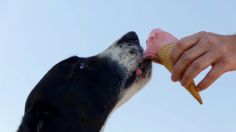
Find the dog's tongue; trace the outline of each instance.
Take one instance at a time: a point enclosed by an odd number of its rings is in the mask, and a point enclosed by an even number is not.
[[[147,48],[144,54],[144,57],[149,58],[156,58],[157,56],[157,54],[159,50],[160,49],[164,46],[172,43],[178,40],[177,39],[176,37],[175,37],[171,34],[161,29],[157,28],[157,29],[152,30],[148,38],[147,43]]]
[[[139,68],[137,68],[136,71],[136,75],[138,76],[142,75],[142,70]]]

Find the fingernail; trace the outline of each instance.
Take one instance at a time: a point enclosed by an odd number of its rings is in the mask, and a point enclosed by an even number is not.
[[[186,82],[182,81],[180,81],[182,86],[185,87],[186,86]]]
[[[175,76],[173,75],[175,74],[172,74],[171,79],[174,83],[175,82],[177,81]]]
[[[201,85],[197,85],[196,89],[197,87],[197,91],[201,91],[202,87],[201,89]]]

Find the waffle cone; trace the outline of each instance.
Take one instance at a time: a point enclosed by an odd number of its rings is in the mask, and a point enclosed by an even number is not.
[[[164,65],[172,74],[173,70],[173,65],[171,59],[171,55],[170,57],[173,47],[175,46],[172,44],[168,44],[170,45],[167,45],[161,48],[158,52],[158,56],[160,60],[162,65]],[[201,97],[199,93],[196,89],[196,85],[195,85],[194,81],[187,87],[184,88],[201,104],[203,104]]]

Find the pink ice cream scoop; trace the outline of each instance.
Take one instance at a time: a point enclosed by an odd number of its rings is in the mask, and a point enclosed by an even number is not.
[[[171,34],[158,28],[153,30],[152,30],[148,38],[147,43],[147,48],[144,54],[144,60],[146,59],[151,60],[157,62],[161,63],[160,62],[160,61],[158,57],[158,51],[163,47],[166,45],[170,44],[178,40],[177,39],[176,37],[175,37]],[[142,75],[142,70],[139,68],[137,68],[136,71],[136,75],[138,75],[138,76]]]
[[[152,30],[148,38],[147,43],[147,48],[144,55],[144,58],[147,58],[158,61],[158,51],[163,47],[166,45],[170,44],[178,40],[177,39],[176,37],[175,37],[171,34],[161,29],[157,28],[157,29]]]

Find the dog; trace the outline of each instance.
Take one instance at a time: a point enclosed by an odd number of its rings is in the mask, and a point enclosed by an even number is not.
[[[53,66],[39,82],[31,92],[28,97],[25,106],[25,112],[21,123],[17,132],[102,132],[105,125],[106,121],[113,111],[123,104],[148,83],[151,77],[152,67],[151,61],[146,60],[142,60],[144,52],[140,44],[138,36],[135,32],[131,31],[126,34],[116,41],[107,49],[98,55],[85,58],[74,56],[64,60]]]

